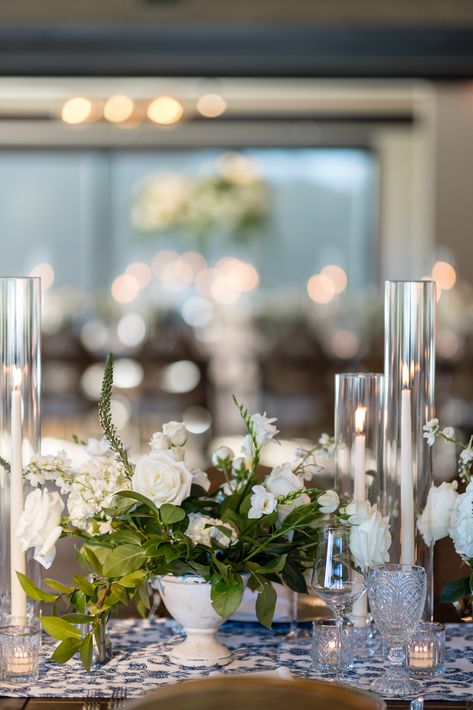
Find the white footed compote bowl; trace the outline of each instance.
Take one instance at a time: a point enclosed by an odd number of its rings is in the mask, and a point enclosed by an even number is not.
[[[172,648],[168,655],[171,660],[180,665],[188,667],[210,667],[227,665],[231,660],[231,651],[218,641],[215,636],[219,628],[228,617],[222,619],[213,608],[211,602],[211,585],[201,577],[192,575],[180,576],[166,575],[156,578],[154,585],[160,592],[164,605],[173,618],[183,627],[186,634],[186,639]]]
[[[424,567],[399,564],[389,564],[369,570],[366,583],[371,611],[377,627],[389,647],[388,660],[390,665],[385,673],[373,682],[371,690],[384,697],[408,697],[421,694],[422,685],[409,677],[403,668],[405,657],[404,648],[421,620],[426,598],[426,575]]]

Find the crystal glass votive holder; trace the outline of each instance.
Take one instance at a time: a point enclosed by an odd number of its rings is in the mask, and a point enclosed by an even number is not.
[[[423,677],[436,676],[443,674],[445,669],[445,628],[443,624],[435,622],[420,622],[407,646],[406,661],[406,667],[411,675]]]
[[[26,684],[37,678],[39,673],[39,655],[41,636],[38,626],[28,624],[0,626],[0,678],[10,683]]]
[[[312,670],[325,673],[335,672],[337,667],[337,628],[334,620],[323,619],[312,621],[313,630],[311,656],[312,660]],[[353,648],[353,625],[349,621],[344,621],[341,631],[341,641],[342,667],[343,671],[347,671],[353,668],[354,657]]]
[[[347,618],[353,626],[353,643],[352,641],[354,659],[365,659],[375,657],[380,653],[382,646],[382,638],[374,622],[372,615],[368,613],[362,617],[357,617],[352,613],[348,613]]]

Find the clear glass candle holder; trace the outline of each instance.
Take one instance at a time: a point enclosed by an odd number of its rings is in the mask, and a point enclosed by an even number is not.
[[[443,674],[445,669],[445,628],[443,624],[435,622],[421,622],[418,626],[407,646],[406,662],[406,666],[410,674],[421,677],[437,676]]]
[[[335,621],[330,619],[312,621],[313,632],[311,653],[312,663],[312,669],[317,672],[324,673],[335,673],[337,669],[337,629]],[[353,648],[353,625],[348,621],[344,621],[341,631],[341,637],[342,671],[345,672],[353,668],[354,657]]]
[[[0,627],[0,678],[8,683],[27,684],[34,680],[38,677],[39,670],[40,630],[36,625],[8,625]]]

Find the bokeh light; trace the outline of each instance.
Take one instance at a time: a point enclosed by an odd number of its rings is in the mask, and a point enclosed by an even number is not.
[[[118,358],[114,364],[114,384],[121,389],[131,389],[140,385],[143,379],[144,373],[142,365],[135,360],[128,358]]]
[[[209,324],[213,318],[214,314],[214,307],[211,301],[206,298],[199,296],[194,296],[185,301],[182,307],[182,315],[186,323],[195,328],[203,327]]]
[[[61,114],[62,121],[71,125],[77,125],[87,121],[92,117],[93,105],[91,101],[84,97],[73,97],[65,102],[62,107]]]
[[[119,339],[122,344],[128,347],[137,347],[144,341],[146,334],[146,324],[142,316],[137,313],[130,313],[122,316],[117,325],[117,334]]]
[[[112,283],[111,290],[112,296],[116,302],[123,304],[132,302],[136,297],[140,289],[136,277],[131,274],[123,274],[115,278]]]
[[[102,351],[105,350],[108,340],[108,331],[106,326],[102,321],[96,320],[91,320],[86,322],[85,322],[80,331],[80,340],[83,346],[90,352]]]
[[[173,262],[179,258],[179,254],[173,250],[161,250],[155,254],[153,258],[151,263],[152,271],[154,275],[160,277],[164,269],[168,264]]]
[[[132,115],[134,108],[134,104],[131,98],[125,95],[118,94],[111,97],[105,102],[103,113],[106,120],[113,123],[122,123],[127,121]]]
[[[140,289],[144,289],[150,283],[152,275],[151,268],[146,262],[133,262],[127,266],[125,270],[125,274],[129,274],[133,276],[136,280]]]
[[[315,274],[309,278],[307,285],[307,291],[310,298],[315,302],[321,304],[327,304],[332,300],[335,294],[334,286],[332,280],[324,274]]]
[[[179,291],[183,290],[193,281],[194,275],[193,269],[187,262],[180,258],[177,258],[176,260],[168,262],[163,268],[161,274],[161,279],[165,287],[173,291]]]
[[[346,289],[348,282],[347,274],[343,268],[335,264],[326,265],[322,270],[321,274],[329,278],[332,283],[335,294],[341,293]]]
[[[443,290],[450,290],[455,285],[456,279],[456,272],[453,266],[447,262],[443,261],[437,261],[432,268],[432,276],[439,287]]]
[[[36,265],[32,268],[30,272],[30,276],[35,277],[39,277],[41,280],[41,290],[44,291],[48,290],[54,283],[55,274],[53,267],[49,263],[45,262]]]
[[[217,94],[209,93],[200,97],[197,103],[197,111],[203,116],[209,118],[214,118],[223,114],[226,108],[226,103],[222,96]]]
[[[185,393],[190,392],[196,388],[200,381],[201,377],[200,370],[194,362],[187,360],[181,360],[166,366],[162,372],[162,381],[161,385],[164,390],[171,393]]]
[[[171,125],[178,122],[182,118],[184,110],[182,104],[175,98],[168,96],[163,96],[155,99],[149,104],[147,112],[148,118],[155,123],[162,125]]]
[[[336,356],[341,359],[349,359],[354,357],[358,352],[360,345],[360,341],[357,335],[352,331],[345,329],[338,329],[332,336],[330,342],[331,349]]]
[[[436,349],[438,354],[442,357],[446,359],[454,358],[459,353],[462,343],[458,335],[453,331],[449,329],[442,329],[438,331],[436,338]]]

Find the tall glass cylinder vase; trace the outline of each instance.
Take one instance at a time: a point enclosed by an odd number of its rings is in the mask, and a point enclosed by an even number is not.
[[[335,375],[335,419],[334,426],[336,447],[335,452],[335,472],[337,488],[344,497],[361,502],[368,501],[372,504],[379,502],[383,464],[383,423],[384,401],[384,375],[377,373],[343,373]]]
[[[33,454],[39,452],[40,424],[40,307],[41,301],[40,278],[0,278],[0,392],[0,455],[2,459],[0,469],[0,615],[3,623],[12,618],[19,619],[36,614],[35,605],[26,596],[19,583],[16,572],[25,572],[34,579],[39,577],[39,569],[32,559],[31,551],[24,553],[16,534],[19,517],[22,512],[26,493],[23,476],[23,469]]]
[[[427,571],[428,588],[425,614],[428,618],[433,612],[433,550],[426,546],[417,529],[416,518],[425,505],[428,493],[433,481],[431,452],[423,435],[423,425],[434,416],[435,350],[435,320],[436,286],[434,281],[387,281],[385,289],[385,365],[386,387],[385,414],[385,460],[383,490],[383,508],[386,515],[390,514],[392,538],[391,562],[422,565]]]
[[[379,502],[383,464],[383,449],[384,375],[377,373],[344,373],[335,375],[335,472],[337,488],[345,499],[364,505],[368,502],[372,505]],[[354,626],[353,639],[355,657],[368,657],[374,652],[371,617],[368,613],[368,605],[366,595],[354,602],[351,617]]]

